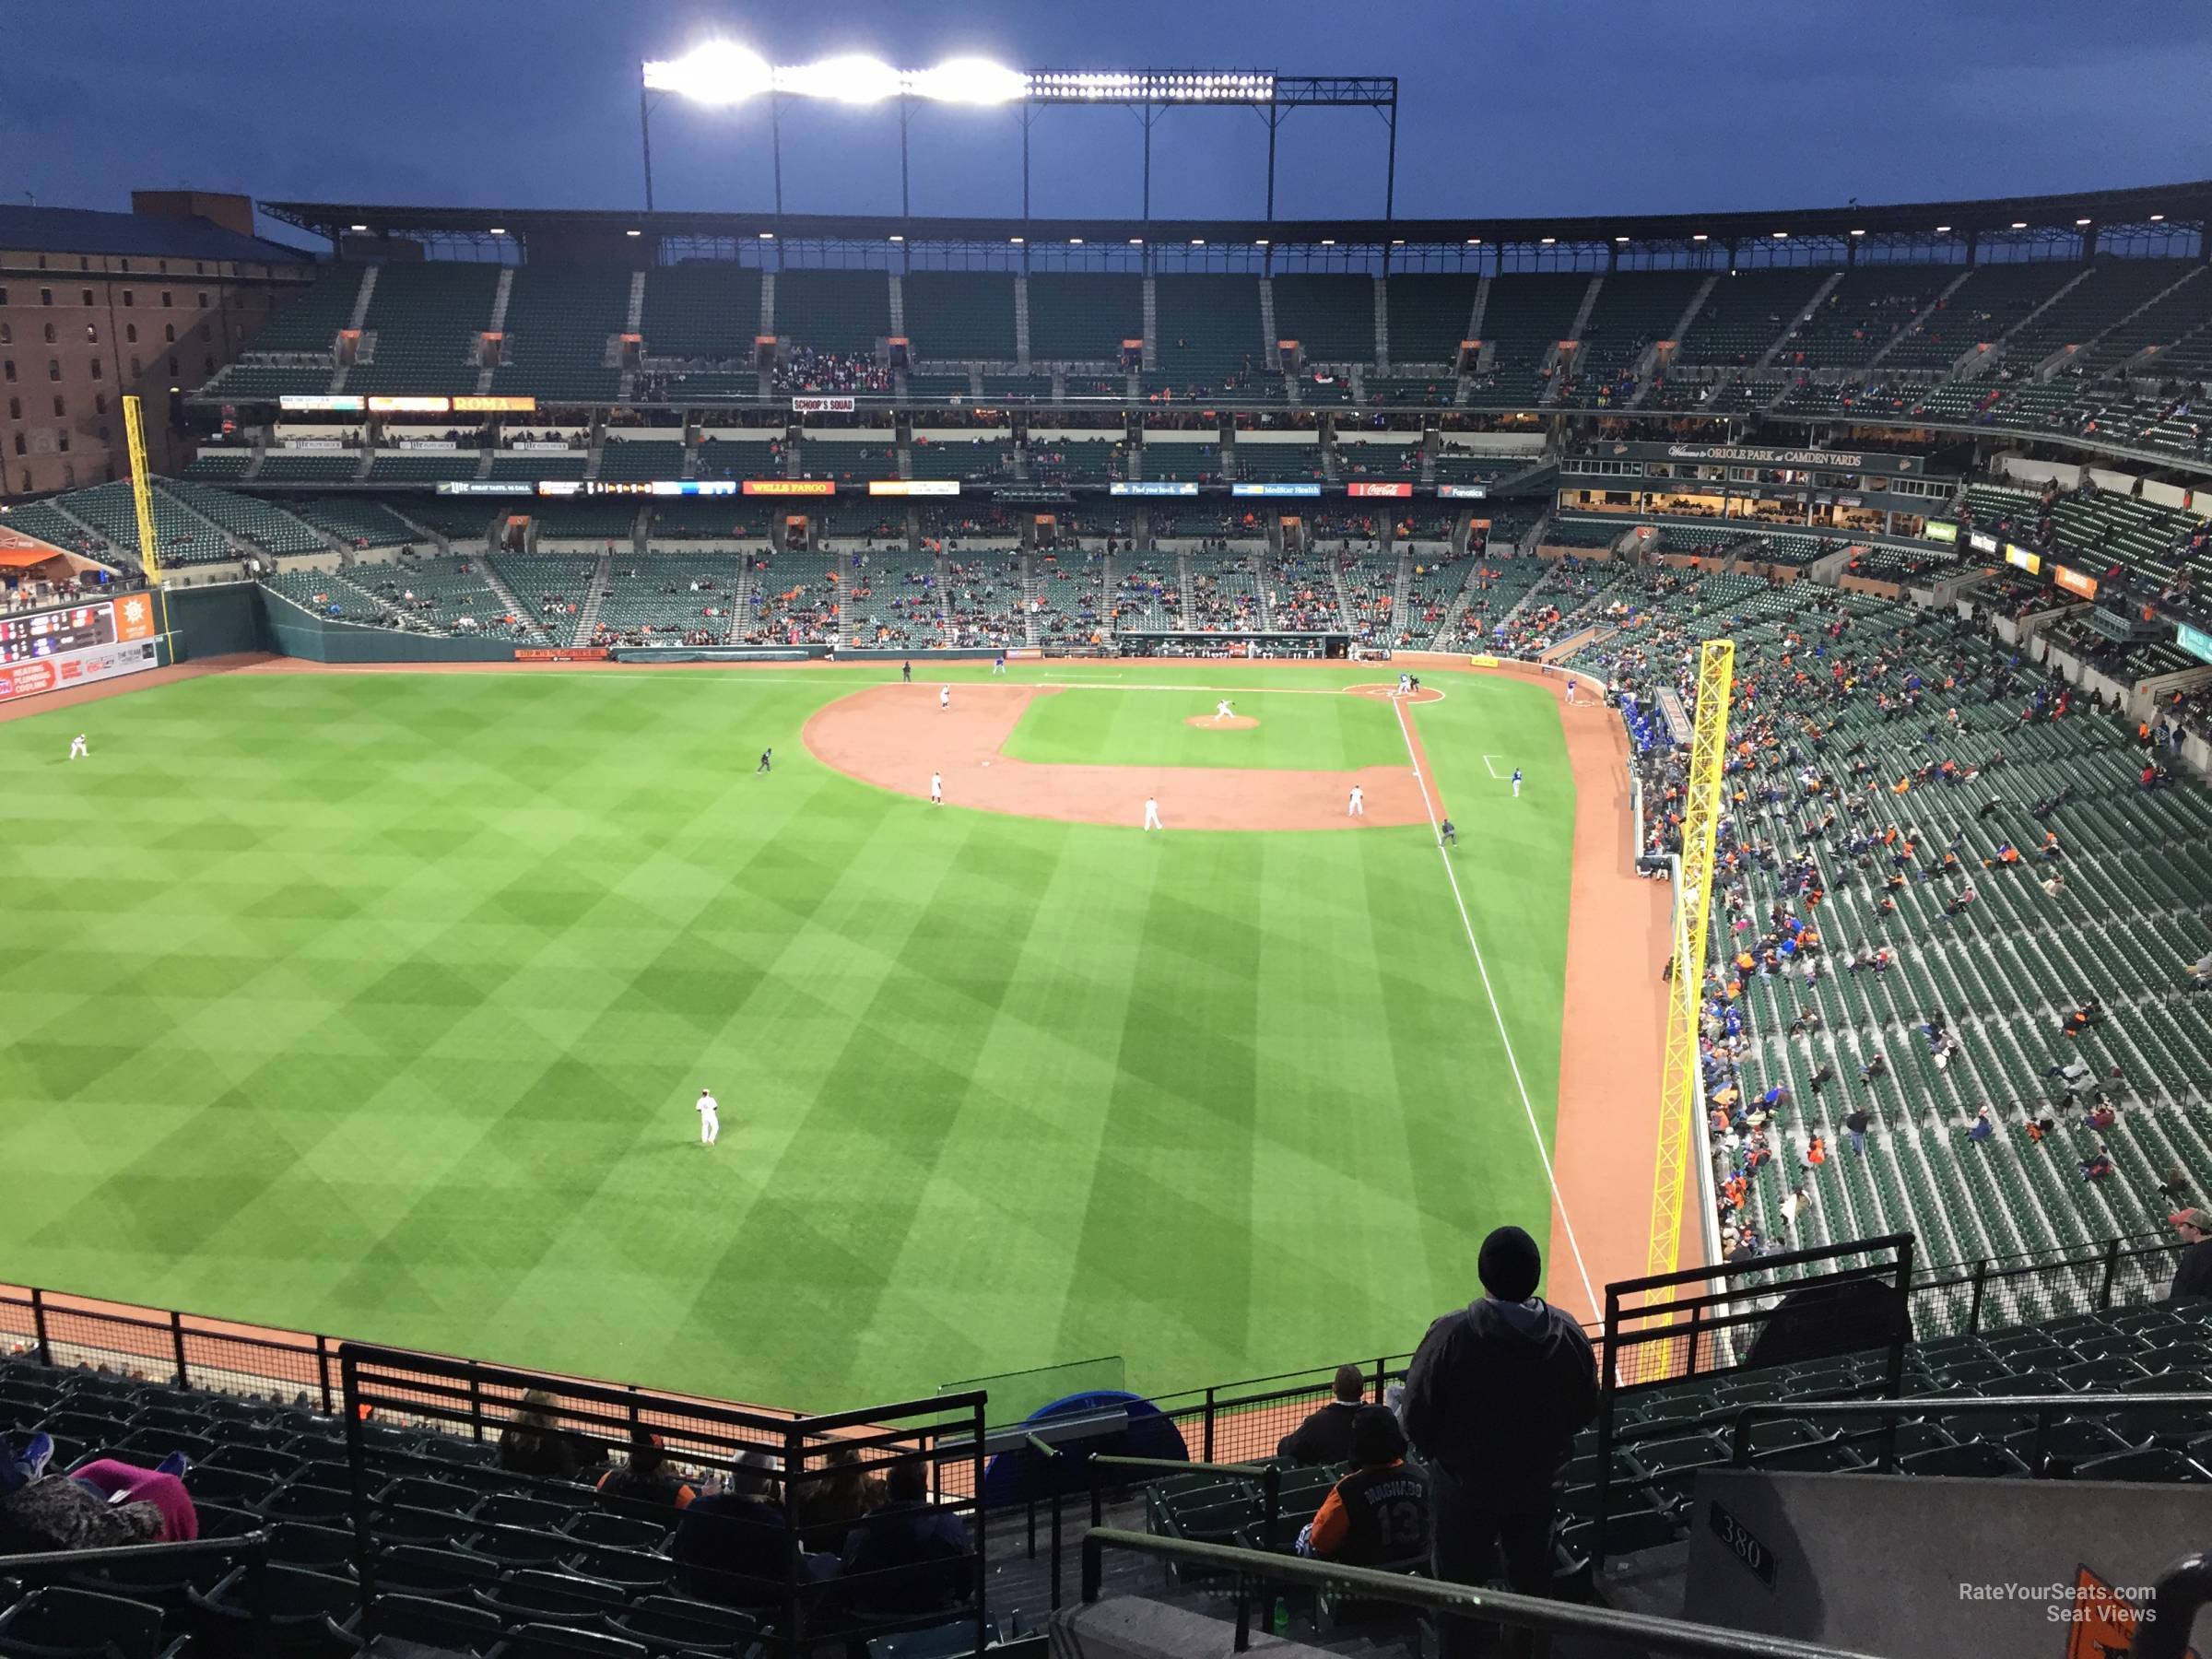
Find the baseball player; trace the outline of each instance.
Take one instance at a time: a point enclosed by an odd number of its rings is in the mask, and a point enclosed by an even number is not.
[[[902,683],[912,683],[912,674],[911,662],[902,662],[901,670]]]
[[[949,685],[942,685],[940,688],[939,703],[941,712],[948,710],[949,704]]]
[[[1523,779],[1522,770],[1516,767],[1512,775],[1512,797],[1516,799],[1520,796]]]
[[[930,799],[932,804],[943,805],[942,782],[941,772],[932,771],[930,781]]]
[[[996,654],[994,661],[993,671],[994,677],[1000,677],[1005,675],[1006,671],[1006,658],[1003,651]]]
[[[1355,783],[1350,790],[1347,809],[1347,816],[1364,816],[1364,796],[1363,786]]]
[[[88,758],[88,747],[86,735],[78,734],[72,741],[68,753],[68,759],[72,760],[80,758]]]
[[[764,750],[760,758],[757,770],[757,774],[771,772],[771,767],[772,747]]]
[[[695,1104],[700,1116],[701,1145],[710,1147],[715,1144],[719,1135],[718,1102],[710,1090],[702,1088]]]
[[[1233,704],[1228,700],[1218,700],[1215,721],[1218,723],[1231,717],[1233,713]]]
[[[1165,830],[1160,820],[1155,797],[1147,795],[1145,803],[1143,829],[1147,831],[1154,830]]]
[[[1398,677],[1397,694],[1401,697],[1407,695],[1410,689],[1410,677],[1409,674],[1402,672]]]
[[[1447,816],[1441,821],[1439,828],[1440,841],[1440,847],[1446,844],[1456,845],[1457,838],[1456,826]]]

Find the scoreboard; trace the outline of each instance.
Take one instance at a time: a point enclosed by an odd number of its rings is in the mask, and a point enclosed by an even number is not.
[[[112,603],[105,602],[42,612],[34,615],[0,617],[0,665],[65,653],[116,641],[116,633]]]

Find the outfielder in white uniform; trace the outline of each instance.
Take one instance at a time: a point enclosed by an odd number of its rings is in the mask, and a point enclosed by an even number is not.
[[[700,1114],[701,1144],[710,1147],[715,1144],[719,1133],[718,1102],[710,1091],[702,1088],[696,1103],[696,1109]]]
[[[949,706],[949,685],[945,685],[940,688],[940,711],[947,710]]]
[[[1517,799],[1521,792],[1523,774],[1521,769],[1515,767],[1512,776],[1512,796]]]
[[[1364,816],[1364,794],[1362,785],[1354,784],[1350,790],[1347,810],[1347,816]]]
[[[932,771],[930,782],[930,799],[933,804],[943,804],[941,772]]]
[[[1157,829],[1165,830],[1160,820],[1155,797],[1147,796],[1146,800],[1143,829],[1147,831]]]
[[[88,758],[88,748],[86,735],[80,733],[73,739],[68,753],[68,759]]]

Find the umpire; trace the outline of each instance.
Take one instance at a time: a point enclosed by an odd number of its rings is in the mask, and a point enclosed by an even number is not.
[[[1549,1592],[1553,1481],[1579,1430],[1594,1418],[1599,1390],[1592,1345],[1574,1320],[1535,1296],[1543,1271],[1540,1249],[1524,1230],[1508,1225],[1491,1231],[1479,1251],[1478,1276],[1487,1295],[1431,1324],[1409,1368],[1402,1412],[1408,1435],[1431,1468],[1433,1569],[1439,1580],[1477,1585],[1491,1581],[1501,1551],[1506,1583],[1514,1592],[1541,1597]],[[1456,1617],[1441,1621],[1441,1659],[1459,1659],[1477,1651],[1479,1626]],[[1533,1652],[1531,1633],[1512,1632],[1507,1637],[1509,1653]]]

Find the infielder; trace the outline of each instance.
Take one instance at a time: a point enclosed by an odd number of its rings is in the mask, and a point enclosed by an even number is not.
[[[1512,797],[1516,799],[1520,796],[1523,777],[1522,770],[1516,767],[1512,775]]]
[[[1350,789],[1347,811],[1347,816],[1364,816],[1364,794],[1362,785],[1355,784]]]
[[[88,758],[88,750],[87,737],[83,733],[74,736],[68,753],[68,759],[72,760],[80,758]]]
[[[1156,798],[1148,794],[1145,803],[1143,829],[1147,831],[1154,830],[1164,830],[1158,810]]]
[[[932,804],[943,805],[942,783],[941,773],[933,771],[930,780],[930,800]]]
[[[709,1090],[702,1088],[696,1103],[696,1109],[700,1115],[701,1145],[710,1147],[715,1144],[719,1135],[718,1102]]]
[[[992,674],[995,677],[1005,676],[1006,670],[1006,657],[1002,651],[994,658]]]
[[[940,688],[940,696],[939,700],[941,712],[948,710],[949,704],[949,685],[943,685]]]

